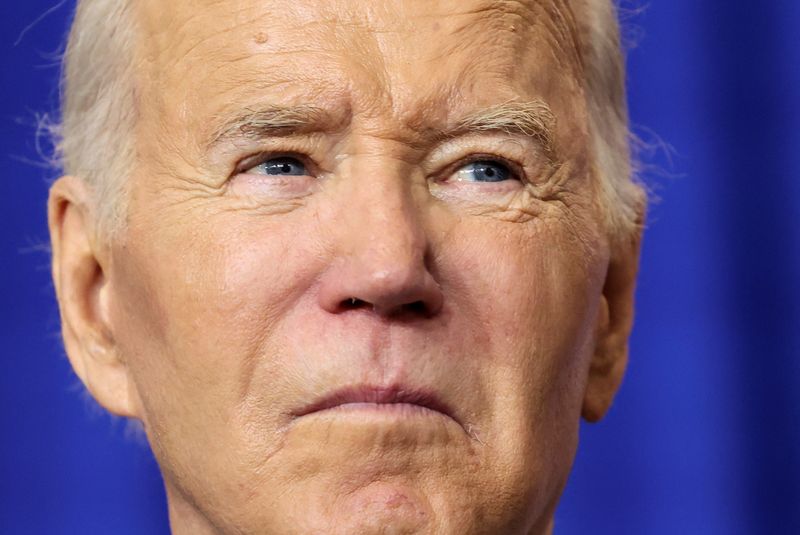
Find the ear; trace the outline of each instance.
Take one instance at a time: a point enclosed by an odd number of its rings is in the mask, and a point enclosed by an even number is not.
[[[626,368],[628,357],[628,341],[632,329],[634,313],[634,293],[639,260],[642,229],[643,225],[637,223],[637,229],[629,239],[616,242],[613,247],[602,295],[597,325],[595,350],[590,364],[588,380],[582,408],[582,415],[588,422],[597,422],[603,417],[609,408],[620,385]]]
[[[107,277],[108,247],[101,245],[95,234],[87,187],[81,179],[68,176],[59,179],[51,186],[48,204],[48,219],[52,249],[52,272],[62,324],[62,334],[66,352],[75,372],[96,400],[109,411],[120,416],[139,417],[138,398],[127,368],[117,349],[110,320],[110,285]]]

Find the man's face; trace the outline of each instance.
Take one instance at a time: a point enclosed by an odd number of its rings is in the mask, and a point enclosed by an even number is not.
[[[200,534],[211,527],[221,533],[520,533],[546,530],[571,466],[596,337],[607,316],[603,289],[609,257],[588,147],[587,120],[573,14],[563,1],[372,1],[339,0],[202,2],[149,0],[137,8],[141,29],[136,68],[139,95],[138,164],[132,171],[130,210],[123,239],[112,245],[106,275],[112,337],[134,385],[133,415],[141,419],[166,480],[172,516]]]

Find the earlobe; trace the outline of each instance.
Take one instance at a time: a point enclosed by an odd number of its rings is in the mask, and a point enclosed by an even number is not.
[[[61,178],[52,185],[48,202],[48,218],[52,250],[52,272],[62,324],[62,334],[66,352],[75,372],[96,400],[109,411],[121,416],[138,417],[138,412],[134,389],[128,370],[120,356],[114,338],[110,315],[111,286],[107,277],[107,252],[95,237],[87,187],[82,180],[70,176]]]
[[[634,313],[634,296],[641,241],[641,226],[630,240],[616,245],[609,264],[598,314],[595,349],[589,368],[587,385],[581,415],[589,422],[599,421],[607,412],[622,381],[628,360],[628,341],[632,329]]]

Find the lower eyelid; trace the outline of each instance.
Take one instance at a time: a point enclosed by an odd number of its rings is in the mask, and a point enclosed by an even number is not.
[[[313,192],[318,184],[315,178],[307,176],[267,175],[260,175],[249,173],[238,173],[229,184],[230,192],[237,196],[256,198],[291,199],[303,197]]]

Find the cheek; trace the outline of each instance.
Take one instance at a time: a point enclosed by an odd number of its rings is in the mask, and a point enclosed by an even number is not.
[[[494,397],[489,412],[497,421],[492,424],[493,428],[510,426],[525,437],[536,431],[528,427],[532,421],[541,427],[556,424],[555,411],[567,411],[574,414],[577,423],[594,330],[594,324],[602,288],[603,270],[596,262],[587,263],[585,249],[557,219],[541,218],[522,225],[500,222],[477,226],[465,226],[449,245],[449,264],[456,269],[449,271],[457,307],[477,314],[472,321],[483,333],[483,353],[492,359],[483,363],[483,372],[492,384],[491,390],[507,393]]]
[[[477,433],[490,452],[496,472],[503,473],[502,488],[528,489],[520,504],[543,503],[558,494],[565,483],[577,444],[577,433],[587,368],[591,351],[593,327],[602,286],[602,267],[586,262],[587,252],[560,219],[543,217],[523,224],[481,219],[463,220],[445,246],[443,282],[449,288],[454,307],[474,316],[468,321],[480,335],[471,337],[475,342],[470,349],[470,357],[478,364],[466,363],[475,371],[488,395],[477,419]]]
[[[172,407],[176,399],[191,400],[191,407],[214,406],[214,413],[232,410],[243,394],[252,368],[275,326],[291,304],[313,283],[315,266],[308,260],[320,256],[310,252],[314,245],[297,226],[288,221],[273,225],[253,224],[240,219],[236,225],[196,222],[191,232],[170,233],[160,229],[130,237],[115,266],[114,280],[119,297],[115,323],[121,349],[129,360],[137,382],[146,390],[140,393],[154,415],[175,410],[183,413],[183,407]]]
[[[465,312],[477,314],[484,325],[491,325],[492,339],[497,344],[524,344],[542,353],[557,353],[564,350],[563,343],[568,339],[575,339],[577,332],[584,336],[585,324],[593,318],[593,310],[600,294],[602,275],[598,265],[586,261],[586,251],[564,226],[555,221],[537,219],[514,228],[515,223],[492,221],[489,225],[471,222],[452,234],[447,246],[447,284],[453,287],[455,297],[471,304]]]
[[[281,367],[282,352],[269,339],[291,304],[312,285],[318,268],[313,260],[321,257],[315,241],[303,239],[308,234],[286,219],[268,225],[256,218],[239,217],[236,225],[221,225],[219,219],[206,222],[194,220],[191,231],[158,229],[131,235],[122,249],[115,252],[114,279],[114,327],[119,347],[130,368],[144,411],[142,415],[152,449],[171,482],[186,488],[204,488],[204,478],[213,478],[230,497],[242,491],[227,485],[252,480],[267,447],[276,447],[273,437],[281,416],[262,403],[257,409],[258,419],[242,422],[241,415],[256,368],[268,360],[272,375]]]

